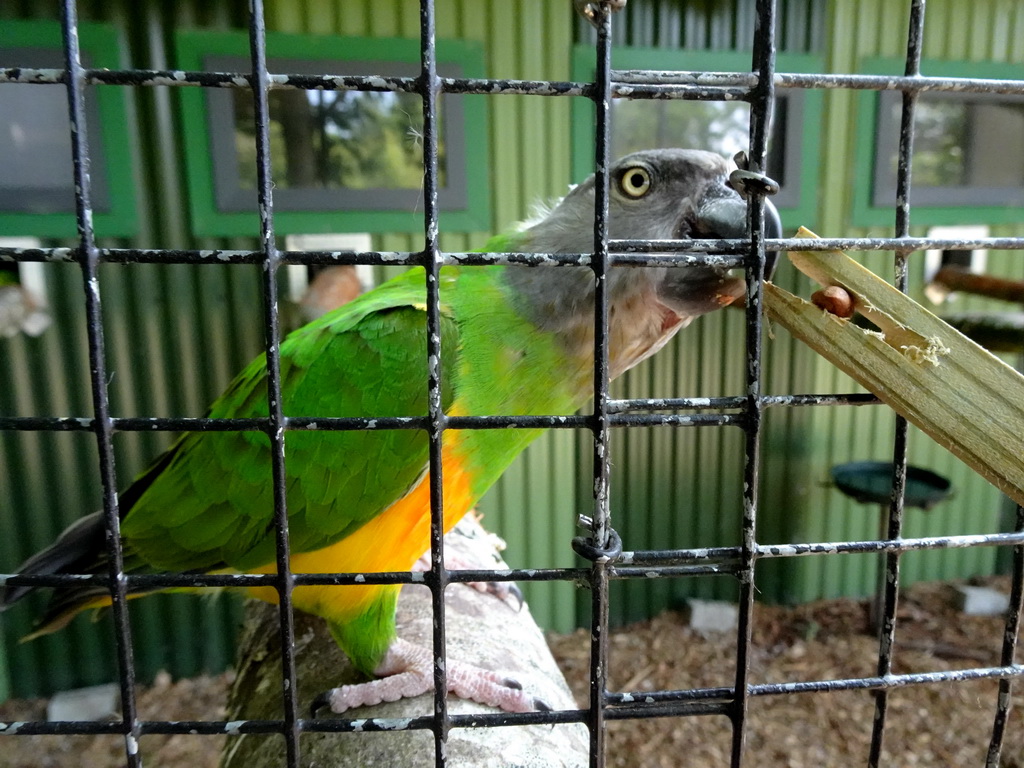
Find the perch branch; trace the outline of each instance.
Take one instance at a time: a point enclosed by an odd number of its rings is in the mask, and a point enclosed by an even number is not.
[[[536,623],[525,605],[518,611],[514,600],[504,600],[455,582],[446,589],[447,656],[509,674],[557,710],[577,707]],[[455,768],[497,765],[578,768],[587,765],[587,731],[582,724],[452,729],[447,742],[448,765]],[[250,600],[240,642],[237,677],[230,696],[227,716],[229,721],[281,719],[280,645],[276,607]],[[433,735],[428,729],[384,732],[304,733],[301,739],[303,765],[330,766],[401,766],[405,768],[434,767]],[[361,680],[331,638],[324,620],[296,613],[296,656],[300,705],[308,711],[310,702],[327,688]],[[275,736],[241,734],[230,738],[222,755],[221,768],[276,768],[284,764],[284,740]],[[492,540],[470,513],[446,537],[445,552],[479,568],[505,569]],[[429,647],[431,640],[431,603],[429,590],[423,585],[405,585],[399,601],[397,623],[399,637]],[[410,718],[433,714],[432,695],[423,696],[347,711],[345,718]],[[450,697],[449,713],[458,714],[498,711],[475,703]]]

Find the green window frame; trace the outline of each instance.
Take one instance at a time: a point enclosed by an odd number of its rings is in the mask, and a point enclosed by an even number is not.
[[[820,157],[820,126],[822,119],[823,100],[821,91],[808,89],[787,89],[779,93],[787,100],[787,118],[784,130],[785,154],[782,160],[785,178],[784,189],[774,201],[787,229],[795,229],[801,225],[813,228],[818,218]],[[630,47],[613,49],[613,68],[620,69],[750,72],[750,53],[730,51],[703,51],[699,52]],[[588,99],[575,99],[572,108],[572,164],[574,180],[581,181],[593,171],[594,107]],[[779,71],[800,73],[823,71],[823,58],[808,54],[778,54],[777,65]],[[574,80],[592,80],[593,48],[586,46],[574,46],[572,70]],[[721,151],[711,146],[700,148]]]
[[[251,192],[251,205],[239,204],[243,197],[235,158],[223,159],[231,140],[230,101],[225,111],[224,96],[234,96],[234,89],[182,89],[180,97],[192,232],[201,236],[240,236],[256,234],[259,227],[255,191]],[[301,187],[275,190],[275,230],[280,234],[417,232],[422,230],[422,191],[414,189],[328,189]],[[488,130],[486,105],[481,98],[442,94],[442,136],[445,143],[447,183],[438,191],[442,226],[448,231],[479,231],[490,229]],[[419,74],[419,41],[410,39],[321,36],[267,33],[268,68],[276,74]],[[175,37],[177,64],[181,69],[222,71],[233,64],[236,71],[249,71],[249,40],[243,32],[179,31]],[[484,77],[483,48],[472,41],[437,41],[438,71],[443,76]]]
[[[856,144],[854,157],[856,184],[853,191],[852,222],[854,226],[871,227],[892,225],[896,202],[894,186],[886,186],[881,176],[888,156],[898,148],[899,123],[883,118],[883,105],[900,99],[898,92],[864,91],[858,94]],[[1024,188],[1005,188],[976,186],[914,187],[912,176],[911,199],[913,224],[928,226],[942,225],[1019,223],[1022,219],[1021,204]],[[922,61],[922,74],[931,76],[1006,79],[1019,77],[1020,65],[989,62],[971,62],[926,59]],[[905,61],[894,58],[871,58],[861,61],[859,69],[864,74],[903,75]],[[935,98],[946,100],[992,100],[991,95],[935,93]],[[1005,193],[1005,203],[993,204],[1000,192]],[[1020,102],[1020,97],[1001,97],[1010,102]]]
[[[134,188],[135,180],[135,147],[130,88],[104,85],[86,87],[86,115],[93,185],[94,229],[98,237],[130,237],[136,233],[137,223]],[[74,237],[77,233],[70,142],[70,123],[69,119],[64,129],[67,137],[67,156],[61,160],[69,175],[66,188],[50,187],[40,193],[31,210],[7,207],[0,201],[0,235],[51,238]],[[63,68],[62,37],[60,23],[44,20],[33,21],[4,19],[0,26],[0,65],[51,68]],[[83,63],[90,68],[119,69],[124,68],[122,35],[113,25],[83,21],[79,26],[79,42]],[[65,85],[1,84],[0,88],[51,89],[60,94],[62,103],[66,104]]]

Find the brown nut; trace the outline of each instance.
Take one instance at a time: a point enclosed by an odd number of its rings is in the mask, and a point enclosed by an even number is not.
[[[853,296],[840,286],[830,286],[812,294],[811,300],[814,305],[841,318],[850,318],[854,313],[855,301]]]

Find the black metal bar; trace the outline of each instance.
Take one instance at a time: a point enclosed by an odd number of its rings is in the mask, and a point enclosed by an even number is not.
[[[93,226],[92,190],[85,104],[85,86],[78,39],[77,0],[63,0],[61,7],[62,40],[65,59],[65,71],[71,135],[72,161],[75,190],[75,210],[85,294],[86,327],[90,366],[90,380],[94,412],[92,428],[96,436],[103,504],[102,511],[107,531],[106,546],[109,560],[107,581],[113,613],[122,718],[117,731],[124,737],[127,768],[141,768],[142,760],[139,751],[139,729],[137,713],[133,646],[128,614],[113,444],[99,279],[99,261]]]
[[[636,266],[712,266],[729,269],[743,266],[744,262],[740,256],[727,256],[724,252],[740,254],[747,245],[746,241],[717,240],[671,241],[621,241],[623,253],[609,255],[612,264]],[[217,250],[99,249],[100,263],[128,264],[133,263],[260,264],[264,255],[259,251]],[[289,251],[279,252],[281,264],[341,265],[420,266],[423,261],[423,252]],[[441,265],[480,266],[494,264],[519,264],[533,266],[592,266],[591,254],[553,254],[474,252],[463,253],[438,253]],[[54,262],[75,263],[79,261],[77,250],[66,248],[22,248],[0,247],[0,262]]]
[[[608,304],[607,280],[609,267],[608,223],[610,187],[611,99],[611,8],[609,3],[599,2],[593,20],[597,29],[595,80],[592,96],[595,107],[594,253],[592,267],[595,279],[594,318],[593,414],[591,424],[593,439],[594,509],[589,542],[597,551],[606,548],[611,540],[609,497],[610,456],[610,422],[608,408],[609,367]],[[590,584],[591,594],[591,624],[589,702],[587,721],[589,732],[589,765],[593,768],[602,768],[605,763],[605,713],[607,692],[609,611],[609,577],[607,563],[600,557],[591,562]]]
[[[420,36],[421,70],[419,85],[423,112],[423,163],[424,238],[423,265],[426,275],[426,310],[428,415],[431,579],[429,585],[431,591],[433,658],[439,660],[434,666],[434,710],[433,729],[436,767],[443,768],[447,765],[446,744],[451,725],[447,703],[445,592],[448,585],[448,574],[444,560],[444,504],[442,459],[443,453],[443,434],[446,424],[441,395],[442,367],[440,299],[440,259],[438,210],[438,156],[439,140],[437,115],[439,84],[436,58],[434,0],[420,0]]]
[[[1016,679],[1024,676],[1024,665],[1019,664],[898,675],[749,685],[749,696],[765,697],[859,690],[895,689],[913,686],[953,683],[999,678]],[[605,715],[610,719],[626,719],[703,714],[723,714],[733,691],[731,687],[608,693],[610,707]],[[249,720],[245,721],[140,721],[140,734],[187,734],[204,735],[281,733],[281,720]],[[499,727],[535,724],[555,724],[585,722],[587,710],[562,710],[549,712],[452,715],[452,728],[475,727]],[[303,731],[314,732],[393,731],[430,729],[434,723],[432,715],[413,718],[370,718],[360,719],[328,718],[302,721]],[[0,732],[12,735],[91,735],[120,733],[119,724],[111,722],[38,722],[0,722]],[[704,711],[694,708],[694,702],[723,702]]]
[[[749,685],[749,696],[766,697],[862,690],[866,691],[889,690],[925,685],[948,684],[990,679],[1018,679],[1024,676],[1024,664],[894,675],[760,684]],[[609,693],[606,717],[614,720],[710,714],[726,714],[733,691],[731,687]],[[245,721],[141,721],[138,728],[141,734],[187,734],[204,735],[281,733],[281,720],[249,720]],[[500,727],[536,724],[555,724],[585,722],[587,710],[562,710],[549,712],[452,715],[452,728],[475,727]],[[302,721],[303,730],[311,732],[369,732],[431,729],[433,722],[432,715],[413,718],[370,718],[360,719],[328,718]],[[0,722],[0,732],[12,735],[91,735],[120,733],[119,724],[110,722],[38,722]],[[712,702],[704,710],[696,707],[698,702]]]
[[[1019,80],[930,76],[918,77],[840,73],[782,73],[774,74],[774,86],[780,89],[841,89],[914,92],[989,93],[1007,95],[1024,95],[1024,82]],[[758,74],[751,72],[722,72],[635,70],[611,70],[612,95],[617,98],[632,98],[637,93],[642,98],[701,98],[703,93],[717,88],[717,99],[745,99],[758,82]],[[250,73],[143,69],[118,70],[83,69],[83,77],[87,85],[232,88],[245,89],[250,87]],[[440,90],[444,93],[502,95],[591,96],[593,84],[587,82],[476,78],[440,78]],[[309,89],[416,93],[418,89],[417,78],[373,75],[350,76],[273,73],[267,78],[271,89]],[[67,75],[61,68],[3,67],[0,71],[0,84],[65,84]],[[698,86],[689,91],[679,86]]]
[[[955,549],[985,546],[1024,547],[1024,531],[1002,533],[857,541],[786,544],[758,544],[753,552],[756,560],[797,557]],[[734,574],[742,557],[742,547],[715,547],[691,549],[623,551],[617,561],[609,569],[609,579],[652,578],[669,575],[676,576],[708,575],[717,573]],[[164,588],[238,588],[273,587],[278,583],[276,574],[235,574],[161,573],[157,574],[127,574],[123,580],[128,591],[147,591]],[[467,569],[447,572],[450,583],[480,581],[543,581],[566,580],[583,584],[589,580],[590,568]],[[428,575],[417,572],[396,572],[292,574],[294,585],[334,585],[427,583]],[[105,576],[84,574],[36,575],[0,574],[0,582],[12,586],[57,587],[61,586],[105,583]]]
[[[740,768],[744,755],[755,583],[756,523],[757,516],[762,412],[761,392],[762,292],[766,259],[764,236],[765,211],[763,191],[748,196],[748,213],[751,241],[746,277],[746,374],[745,434],[743,480],[742,542],[738,576],[740,585],[734,701],[728,711],[733,725],[731,766]],[[768,139],[774,106],[775,34],[776,9],[774,0],[757,0],[753,47],[752,68],[759,77],[752,93],[750,115],[750,139],[747,171],[762,172],[766,169]]]
[[[612,96],[616,98],[626,97],[636,100],[683,100],[706,101],[749,101],[753,89],[745,88],[734,88],[713,86],[709,87],[682,84],[676,85],[620,85],[613,82],[610,86]]]
[[[269,428],[267,432],[270,443],[274,509],[275,549],[281,644],[283,727],[287,768],[298,768],[301,754],[299,740],[301,729],[298,711],[298,690],[295,657],[295,641],[292,597],[294,579],[291,573],[285,456],[284,415],[280,371],[280,328],[278,310],[277,275],[280,259],[275,241],[273,219],[273,182],[271,166],[269,128],[269,94],[265,39],[266,33],[262,0],[249,0],[249,34],[252,71],[251,76],[256,142],[257,191],[263,264],[264,329],[265,337]]]
[[[593,377],[594,409],[592,427],[594,434],[594,513],[592,534],[594,543],[599,547],[607,546],[609,536],[609,520],[608,489],[610,464],[608,453],[608,404],[609,371],[608,306],[609,236],[608,223],[610,186],[611,100],[609,75],[611,59],[611,13],[608,4],[602,3],[597,19],[598,34],[596,72],[594,93],[595,113],[594,253],[591,267],[595,277],[594,310],[595,343]]]
[[[915,109],[919,94],[915,91],[904,91],[902,95],[901,127],[898,157],[895,233],[897,240],[909,237],[911,180]],[[890,551],[885,554],[880,588],[881,594],[875,597],[882,600],[881,622],[877,629],[879,638],[878,675],[884,677],[892,673],[899,585],[901,551]],[[907,447],[908,423],[905,417],[895,414],[894,419],[893,476],[886,535],[889,540],[899,539],[902,535],[908,455]],[[908,27],[908,39],[906,52],[905,77],[912,78],[918,76],[920,72],[925,16],[925,0],[911,0]],[[881,763],[888,706],[887,690],[877,692],[868,761],[869,768],[877,768]],[[907,258],[912,249],[904,247],[895,251],[895,286],[906,293],[908,285]]]
[[[762,395],[760,283],[766,250],[895,251],[896,285],[905,290],[909,254],[927,248],[1024,250],[1024,238],[915,238],[909,236],[914,103],[922,92],[1024,94],[1024,81],[919,76],[925,0],[913,1],[904,76],[775,73],[774,1],[758,0],[752,72],[731,73],[611,71],[610,19],[600,17],[595,83],[437,77],[433,2],[421,0],[421,73],[416,77],[269,74],[267,68],[261,0],[251,0],[251,73],[84,69],[77,58],[75,2],[64,0],[66,69],[0,68],[0,83],[63,84],[67,87],[72,124],[79,248],[0,248],[0,262],[77,262],[84,272],[94,417],[0,417],[0,430],[91,431],[98,437],[104,513],[111,530],[110,575],[0,576],[0,582],[16,586],[106,583],[112,592],[123,707],[120,723],[0,723],[0,733],[123,734],[129,765],[139,765],[138,736],[153,733],[283,733],[288,745],[288,766],[298,766],[300,732],[425,729],[434,733],[436,765],[445,765],[444,743],[451,728],[582,722],[590,727],[590,765],[604,765],[606,719],[726,714],[733,720],[733,766],[742,764],[748,697],[845,690],[875,690],[877,699],[869,765],[880,764],[889,690],[910,685],[999,678],[999,693],[987,765],[997,766],[1014,686],[1024,667],[1014,663],[1024,589],[1024,512],[1019,508],[1015,533],[902,539],[907,423],[898,418],[894,443],[895,476],[886,537],[865,541],[759,544],[755,536],[761,421],[765,407],[878,405],[876,396],[863,394]],[[609,107],[611,98],[739,100],[751,102],[750,169],[763,171],[774,89],[862,89],[903,92],[895,238],[764,239],[762,197],[750,200],[751,240],[609,240],[608,228]],[[451,716],[447,709],[444,662],[435,668],[434,713],[409,720],[302,720],[297,712],[291,594],[295,586],[427,583],[432,591],[435,657],[446,659],[444,592],[448,584],[481,581],[575,581],[592,589],[591,699],[587,709],[521,714]],[[743,529],[739,547],[622,552],[615,562],[598,561],[585,568],[446,571],[443,558],[443,442],[446,429],[542,428],[587,429],[593,431],[595,505],[591,544],[604,548],[612,534],[608,496],[611,429],[640,426],[697,427],[739,426],[745,433]],[[262,248],[255,250],[170,250],[97,247],[93,231],[83,104],[86,85],[167,86],[251,89],[255,97]],[[107,395],[97,271],[105,263],[263,264],[269,418],[111,418]],[[439,249],[437,197],[437,100],[440,93],[588,97],[597,104],[595,244],[594,254],[446,253]],[[270,90],[307,88],[418,93],[424,108],[424,250],[419,252],[279,251],[275,247],[268,135]],[[589,266],[595,273],[594,414],[587,416],[446,417],[441,406],[439,271],[443,265]],[[282,264],[360,264],[424,266],[426,273],[429,416],[377,418],[287,418],[280,394],[276,269]],[[111,436],[117,431],[263,431],[270,437],[273,457],[277,574],[123,574]],[[422,429],[429,432],[432,570],[428,573],[292,574],[290,570],[283,448],[287,430]],[[284,719],[235,723],[138,721],[126,597],[129,592],[170,587],[203,588],[277,587],[281,604],[281,636],[284,647]],[[664,266],[672,264],[747,268],[746,392],[734,397],[612,400],[608,394],[607,271],[613,266]],[[877,675],[871,677],[757,685],[748,681],[755,566],[760,559],[881,552],[885,558],[884,618]],[[736,679],[732,687],[613,694],[607,691],[609,581],[709,575],[738,578],[742,588]],[[1013,546],[1015,571],[1000,667],[905,675],[891,674],[900,558],[903,552],[976,546]]]
[[[725,396],[721,397],[695,398],[690,397],[672,398],[645,398],[609,401],[609,411],[613,414],[646,410],[652,411],[665,410],[710,409],[722,410],[743,408],[748,402],[745,396]],[[762,396],[761,401],[763,407],[778,406],[794,407],[803,406],[868,405],[881,403],[872,393],[851,393],[849,394],[804,394],[769,396]]]
[[[748,417],[743,413],[664,414],[635,412],[686,409],[736,409],[731,398],[724,398],[722,403],[703,404],[699,398],[676,402],[646,401],[614,401],[607,418],[611,428],[645,426],[698,427],[721,426],[745,426]],[[191,431],[202,432],[227,431],[269,431],[267,418],[218,419],[195,417],[125,417],[110,419],[115,432]],[[286,419],[280,427],[286,431],[410,430],[428,428],[429,420],[424,417],[390,417],[378,419],[363,417],[295,417]],[[574,429],[591,426],[588,416],[497,416],[449,416],[446,429]],[[73,417],[0,417],[0,430],[35,431],[89,431],[94,429],[94,419]],[[881,402],[868,395],[801,395],[793,399],[782,396],[766,400],[765,406],[792,406],[873,405]]]
[[[853,251],[923,250],[928,249],[951,250],[972,250],[980,248],[1011,250],[1021,250],[1023,238],[959,239],[918,238],[914,237],[898,238],[819,238],[815,239],[785,238],[765,240],[766,246],[769,250],[784,251],[830,251],[834,250]]]
[[[921,673],[894,674],[885,676],[755,684],[748,685],[748,695],[752,697],[763,697],[858,690],[890,690],[912,686],[960,682],[1007,677],[1015,679],[1024,676],[1024,665],[1017,664],[1003,666],[960,669]],[[650,702],[656,704],[715,699],[731,699],[734,688],[722,687],[668,691],[621,692],[609,695],[609,702],[633,704]]]
[[[992,93],[1009,95],[1024,94],[1024,82],[1018,80],[950,77],[878,75],[834,73],[784,73],[775,73],[773,80],[776,89],[840,89],[917,92]],[[614,86],[642,84],[648,87],[690,85],[724,88],[754,88],[758,82],[758,73],[752,72],[663,71],[654,70],[612,70]]]
[[[85,82],[90,85],[228,88],[251,89],[251,73],[140,69],[120,70],[84,69]],[[376,75],[353,76],[270,73],[267,80],[270,90],[310,90],[419,93],[419,78]],[[437,80],[439,93],[460,94],[564,96],[588,96],[593,85],[586,82],[444,77]],[[64,70],[50,68],[0,67],[0,84],[63,84],[65,80]]]
[[[609,264],[613,266],[712,266],[728,269],[746,266],[744,255],[749,251],[749,240],[609,240]],[[952,239],[907,237],[903,238],[827,238],[809,239],[791,238],[765,239],[766,249],[776,251],[803,251],[970,250],[1024,250],[1024,238],[1014,237]],[[101,248],[96,252],[100,263],[129,264],[133,263],[258,264],[264,259],[261,251],[229,250],[176,250]],[[281,264],[413,266],[422,265],[423,255],[419,252],[288,251],[278,252]],[[591,255],[566,253],[553,254],[478,252],[442,252],[437,255],[442,265],[463,265],[518,264],[549,267],[564,266],[592,266]],[[47,248],[21,248],[0,246],[0,263],[36,262],[80,263],[79,250],[65,247]]]
[[[1013,566],[1009,606],[1006,617],[1000,664],[1005,667],[1015,666],[1016,650],[1020,635],[1021,618],[1024,611],[1024,546],[1016,546],[1013,551]],[[1003,742],[1011,710],[1015,677],[1000,677],[997,705],[990,742],[986,757],[986,768],[999,768]],[[1024,506],[1017,504],[1016,510],[1014,531],[1018,533],[1024,532]]]
[[[267,420],[258,418],[218,419],[184,417],[170,418],[116,418],[112,422],[117,431],[139,432],[170,431],[268,431]],[[390,417],[378,420],[360,417],[297,418],[287,420],[279,427],[287,431],[316,431],[426,429],[430,421],[423,417]],[[591,420],[585,416],[462,416],[450,418],[450,428],[471,429],[523,428],[528,429],[571,429],[590,426]],[[643,414],[619,413],[609,415],[609,427],[648,426],[701,426],[744,425],[744,414]],[[54,417],[0,417],[0,429],[27,431],[87,431],[93,428],[93,419]]]
[[[809,556],[872,553],[897,551],[904,552],[921,550],[962,548],[980,546],[1015,546],[1024,542],[1024,533],[994,533],[967,535],[908,538],[896,540],[882,540],[874,539],[857,541],[774,544],[757,544],[753,551],[756,559]],[[653,566],[685,562],[740,558],[742,553],[741,547],[713,547],[715,548],[623,552],[621,559],[622,564],[642,563]]]

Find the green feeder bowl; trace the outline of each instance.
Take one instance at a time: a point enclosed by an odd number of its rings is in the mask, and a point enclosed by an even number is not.
[[[831,475],[834,483],[839,490],[859,502],[865,503],[888,504],[891,494],[894,467],[891,462],[860,461],[838,465],[832,468]],[[920,467],[908,466],[904,497],[905,505],[928,510],[951,495],[951,483],[947,478]]]

